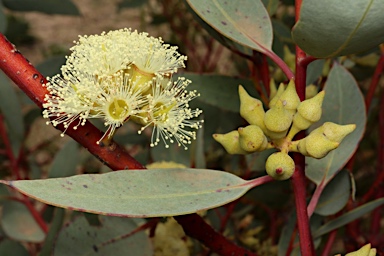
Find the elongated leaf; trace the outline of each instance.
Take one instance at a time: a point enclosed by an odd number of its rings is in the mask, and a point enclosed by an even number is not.
[[[57,153],[53,161],[48,177],[50,178],[54,178],[71,176],[76,174],[76,165],[78,164],[79,158],[79,149],[76,142],[73,140],[71,140],[65,144],[63,148]]]
[[[15,11],[36,11],[48,14],[53,14],[76,15],[80,15],[80,14],[76,6],[69,0],[32,0],[34,1],[28,0],[2,0],[5,7]]]
[[[329,182],[323,191],[321,195],[315,210],[315,213],[325,216],[334,214],[341,210],[346,204],[351,194],[351,184],[349,172],[347,170],[343,170],[336,175],[334,179]]]
[[[105,255],[148,256],[153,255],[153,251],[151,243],[147,235],[143,232],[139,232],[132,235],[127,235],[139,226],[138,221],[134,219],[100,216],[101,227],[90,226],[84,216],[80,216],[66,226],[59,234],[55,245],[54,252],[54,256],[62,256],[73,255],[80,256]],[[142,224],[145,221],[140,221]]]
[[[268,13],[260,0],[248,0],[244,1],[240,4],[236,1],[212,0],[213,1],[195,0],[186,0],[196,14],[197,14],[213,28],[225,36],[240,44],[264,53],[271,50],[273,33],[272,32],[272,25]]]
[[[355,151],[358,144],[364,133],[366,122],[366,116],[364,99],[356,82],[351,74],[343,67],[335,63],[332,68],[325,86],[325,96],[323,104],[323,111],[321,119],[317,124],[319,126],[325,122],[329,121],[339,124],[356,124],[356,129],[344,139],[338,148],[332,151],[325,157],[321,159],[316,159],[308,157],[306,159],[307,166],[306,171],[306,176],[318,185],[323,179],[326,185],[332,178],[346,163]]]
[[[192,83],[188,86],[188,90],[196,90],[200,95],[197,99],[206,103],[220,108],[226,110],[237,113],[239,112],[240,102],[238,92],[238,86],[242,84],[249,94],[257,98],[259,98],[258,94],[254,88],[252,81],[247,79],[242,79],[234,77],[225,76],[221,75],[203,74],[189,73],[181,73],[177,76],[182,76],[192,81]]]
[[[307,85],[308,85],[315,82],[315,80],[319,78],[322,73],[323,68],[324,66],[325,60],[321,59],[314,61],[309,64],[307,69],[306,84]]]
[[[24,136],[24,124],[21,110],[21,106],[18,98],[16,94],[15,90],[7,77],[0,71],[0,110],[4,116],[7,126],[7,130],[10,141],[12,145],[13,155],[17,156],[21,146]]]
[[[62,227],[63,222],[65,215],[65,210],[61,208],[55,208],[55,214],[51,225],[50,226],[49,231],[45,240],[41,251],[40,252],[39,256],[48,256],[52,255],[54,247],[54,243],[56,239],[58,233]]]
[[[103,174],[95,174],[81,175],[64,178],[37,180],[0,181],[14,188],[20,192],[45,203],[60,207],[99,214],[107,215],[133,217],[146,217],[182,215],[220,206],[239,198],[254,185],[236,176],[226,172],[202,169],[153,169],[151,170],[130,170],[120,171]]]
[[[19,241],[28,242],[42,242],[45,237],[44,233],[35,221],[29,211],[24,204],[14,201],[7,201],[3,206],[2,214],[1,219],[1,225],[5,233],[11,238]]]
[[[384,42],[384,30],[382,25],[379,21],[384,19],[384,1],[364,0],[343,1],[325,0],[321,1],[315,0],[307,0],[302,3],[299,21],[295,25],[292,32],[293,38],[300,48],[312,56],[320,58],[327,58],[361,52],[367,50]]]
[[[384,204],[384,198],[380,198],[370,202],[355,209],[337,218],[330,221],[322,226],[313,233],[314,238],[319,237],[331,231],[339,228],[359,218],[365,214]]]
[[[5,239],[1,241],[0,246],[0,255],[5,256],[17,255],[18,256],[28,256],[30,255],[28,252],[21,243],[7,239]]]

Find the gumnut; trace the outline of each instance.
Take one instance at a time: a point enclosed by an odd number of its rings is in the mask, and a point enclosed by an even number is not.
[[[339,142],[332,141],[327,138],[324,134],[323,131],[324,131],[324,127],[322,126],[312,131],[308,136],[303,139],[299,141],[297,148],[300,153],[306,156],[308,156],[319,159],[324,157],[331,151],[335,149],[339,146]]]
[[[358,250],[353,252],[348,253],[344,256],[376,256],[377,250],[375,248],[371,248],[371,244],[369,243],[362,247]],[[340,256],[342,255],[338,254],[334,256]]]
[[[285,86],[284,83],[280,83],[279,87],[278,87],[277,91],[273,97],[271,97],[269,104],[269,108],[272,108],[277,102],[280,98],[280,97],[284,91],[285,90]]]
[[[264,117],[265,113],[262,102],[259,100],[250,96],[242,86],[240,84],[239,88],[240,106],[240,115],[250,124],[259,126],[265,132]]]
[[[262,151],[266,149],[268,145],[268,142],[266,137],[261,129],[261,128],[256,125],[250,125],[248,126],[243,128],[239,128],[238,130],[239,134],[239,141],[240,147],[244,150],[248,152],[251,152]]]
[[[340,125],[330,122],[325,122],[322,127],[323,127],[323,131],[324,135],[325,136],[330,140],[335,142],[339,142],[340,143],[344,138],[346,136],[355,130],[356,126],[355,124],[344,125]]]
[[[292,158],[286,153],[281,152],[277,152],[272,154],[268,157],[268,158],[266,162],[266,172],[272,177],[277,180],[285,180],[289,178],[293,175],[295,168],[295,164]]]
[[[306,85],[305,95],[306,99],[308,99],[312,98],[318,94],[318,87],[316,85],[312,84],[311,84],[307,86]]]
[[[298,105],[297,112],[293,119],[293,125],[302,130],[308,129],[310,125],[311,125],[319,120],[320,120],[322,112],[322,105],[325,93],[326,92],[322,91],[321,92],[311,99],[305,100]]]
[[[248,152],[244,150],[240,147],[239,140],[239,132],[236,130],[225,134],[213,134],[213,138],[222,145],[229,154],[248,154]]]
[[[296,112],[296,110],[300,103],[300,99],[296,91],[294,80],[290,80],[290,81],[287,87],[283,93],[281,95],[279,100],[281,101],[285,109],[289,110],[293,116]]]
[[[293,117],[291,113],[286,109],[284,107],[281,101],[279,99],[276,104],[270,109],[265,113],[264,119],[264,123],[267,129],[272,132],[274,133],[281,134],[283,138],[291,125]],[[267,133],[268,136],[273,133]]]

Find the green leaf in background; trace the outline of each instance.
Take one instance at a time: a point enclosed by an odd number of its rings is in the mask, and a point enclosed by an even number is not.
[[[9,138],[11,143],[14,156],[17,157],[24,137],[24,125],[20,102],[14,89],[9,79],[5,76],[3,72],[0,72],[0,110],[4,116],[7,126],[7,130]]]
[[[23,245],[15,241],[9,240],[10,239],[5,239],[1,241],[0,246],[0,255],[5,256],[28,256],[30,255],[29,252],[25,249]]]
[[[114,217],[100,216],[101,227],[90,226],[84,216],[80,216],[66,226],[59,234],[56,241],[53,255],[58,256],[77,255],[75,256],[109,255],[142,256],[149,256],[154,254],[151,242],[148,237],[144,232],[139,232],[129,236],[128,234],[138,228],[143,221],[133,219]]]
[[[77,143],[73,140],[69,140],[63,147],[55,156],[48,175],[49,178],[53,178],[66,177],[71,176],[76,174],[76,167],[78,163],[79,159],[79,149]]]
[[[306,168],[306,176],[318,185],[323,181],[325,185],[331,180],[338,170],[340,170],[354,153],[359,142],[362,137],[365,130],[366,120],[366,114],[364,98],[359,88],[357,83],[351,74],[343,67],[336,63],[334,63],[328,78],[324,89],[326,93],[322,107],[323,111],[321,119],[315,126],[319,126],[328,121],[343,125],[348,124],[356,124],[356,129],[344,139],[338,148],[332,151],[325,157],[321,159],[316,159],[309,157],[306,158],[307,167]]]
[[[65,214],[65,209],[59,208],[55,208],[55,212],[53,220],[50,226],[49,231],[45,240],[39,256],[48,256],[52,255],[54,247],[54,245],[58,232],[62,229],[62,225],[64,220]]]
[[[313,237],[316,238],[326,234],[331,231],[339,228],[361,217],[367,213],[384,204],[384,198],[380,198],[363,205],[332,220],[328,222],[322,226],[313,233]]]
[[[271,50],[273,33],[269,15],[263,4],[260,0],[250,0],[242,1],[240,5],[237,1],[211,0],[213,1],[195,0],[186,0],[195,13],[198,15],[213,28],[219,32],[237,43],[258,51],[264,53]]]
[[[232,174],[226,172],[203,169],[195,169],[184,168],[180,169],[123,170],[104,174],[94,174],[80,175],[64,178],[37,180],[1,181],[1,183],[8,185],[22,193],[45,203],[60,207],[98,214],[131,217],[150,217],[183,215],[220,206],[237,199],[254,186],[251,181],[246,181]]]
[[[36,11],[48,14],[53,14],[74,15],[80,15],[78,8],[69,0],[32,0],[34,1],[28,0],[2,0],[5,7],[6,7],[14,11]]]
[[[176,76],[182,76],[192,81],[192,83],[188,86],[188,90],[196,90],[200,95],[197,99],[203,102],[213,106],[219,107],[220,109],[227,110],[232,112],[239,113],[240,103],[238,92],[239,85],[243,86],[251,96],[259,98],[257,93],[251,80],[232,77],[221,75],[204,74],[188,73],[181,73]]]
[[[45,77],[51,77],[57,74],[61,73],[60,69],[62,65],[64,65],[66,61],[66,59],[64,55],[62,56],[54,56],[47,59],[43,62],[38,64],[36,67],[36,69],[40,71]]]
[[[384,42],[384,31],[382,23],[378,21],[384,20],[384,1],[364,0],[343,1],[325,0],[321,1],[315,0],[307,0],[302,3],[300,17],[293,29],[292,35],[294,40],[300,48],[310,55],[319,58],[329,58],[337,56],[358,53],[379,45]]]
[[[351,184],[349,172],[346,170],[342,170],[327,184],[320,197],[318,203],[314,212],[320,215],[326,216],[335,214],[342,209],[346,205],[351,194]]]
[[[151,147],[150,150],[151,155],[154,162],[169,161],[175,162],[189,167],[191,164],[190,158],[191,154],[190,150],[185,150],[184,148],[177,145],[178,144],[173,144],[169,145],[169,148],[165,148],[165,144],[161,141],[159,145],[155,147]],[[190,144],[189,147],[190,149]]]
[[[44,233],[34,219],[28,209],[25,205],[19,202],[15,201],[8,201],[3,204],[2,210],[1,223],[3,230],[7,235],[9,237],[15,240],[26,242],[30,242],[37,243],[41,242],[46,238]]]
[[[276,14],[279,4],[279,0],[262,0],[263,3],[268,12],[269,16],[274,16],[272,15]]]
[[[5,14],[3,10],[3,7],[1,1],[0,2],[0,33],[5,33],[7,26],[7,19]]]
[[[316,60],[310,63],[307,68],[306,85],[313,84],[322,74],[323,69],[325,62],[325,60],[323,59],[318,59],[320,60]]]
[[[122,0],[118,5],[118,9],[120,10],[124,8],[135,8],[140,7],[148,2],[148,0]]]

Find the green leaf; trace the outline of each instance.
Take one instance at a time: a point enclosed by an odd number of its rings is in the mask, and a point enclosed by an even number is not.
[[[379,21],[384,19],[384,1],[365,0],[343,1],[325,0],[321,1],[315,0],[307,0],[302,2],[300,18],[293,29],[292,35],[294,40],[298,46],[310,55],[319,58],[329,58],[337,56],[358,53],[379,45],[380,43],[384,42],[384,30],[382,25]]]
[[[79,149],[77,143],[73,140],[69,140],[63,147],[60,151],[56,154],[49,172],[48,177],[51,178],[68,177],[76,174],[76,167],[78,163],[79,159]]]
[[[8,78],[0,71],[0,110],[4,116],[7,126],[7,130],[10,141],[12,146],[12,150],[15,157],[17,157],[24,137],[24,125],[20,102],[14,89]]]
[[[153,255],[153,251],[151,242],[148,237],[144,232],[139,232],[132,235],[128,235],[140,225],[138,220],[132,219],[114,217],[100,216],[101,227],[90,226],[84,216],[80,216],[66,226],[59,234],[55,245],[54,252],[54,256],[61,256],[74,255],[78,256],[107,255],[146,256]]]
[[[65,210],[61,208],[55,208],[55,214],[52,222],[50,226],[49,231],[45,240],[39,256],[48,256],[52,255],[54,247],[54,244],[58,233],[62,227],[65,215]]]
[[[262,0],[263,3],[269,14],[269,16],[274,16],[272,15],[276,14],[278,8],[279,2],[279,0]]]
[[[259,98],[258,94],[254,88],[253,82],[251,80],[232,77],[220,75],[204,74],[188,73],[181,73],[176,76],[181,76],[191,80],[193,82],[188,86],[188,90],[196,90],[200,95],[197,99],[213,106],[219,107],[220,109],[227,110],[232,112],[239,113],[240,103],[238,92],[238,86],[241,85],[245,88],[250,95],[254,97]]]
[[[34,1],[28,0],[2,0],[5,7],[15,11],[36,11],[48,14],[53,14],[76,15],[80,15],[79,11],[75,5],[69,0],[32,0]]]
[[[102,174],[95,174],[79,175],[66,178],[39,180],[1,181],[0,182],[10,186],[22,193],[45,203],[60,207],[98,214],[131,217],[150,217],[183,215],[220,206],[237,199],[249,190],[254,185],[232,174],[220,171],[201,169],[186,169],[181,169],[124,170]]]
[[[195,0],[186,0],[196,14],[213,28],[219,32],[237,43],[258,51],[264,53],[271,50],[273,33],[272,32],[272,25],[268,13],[263,4],[260,0],[248,0],[244,1],[240,4],[236,1],[212,0],[213,1]]]
[[[331,70],[324,89],[326,91],[323,106],[323,111],[321,119],[315,126],[319,126],[325,122],[329,121],[339,124],[356,124],[356,129],[350,134],[346,136],[338,148],[332,151],[325,157],[321,159],[316,159],[308,157],[306,159],[307,166],[306,171],[306,176],[318,185],[324,180],[324,184],[327,184],[332,178],[345,164],[354,153],[360,140],[363,135],[366,123],[366,115],[364,99],[362,94],[356,82],[351,74],[343,67],[335,63]]]
[[[15,240],[26,242],[31,242],[35,243],[42,242],[46,236],[34,219],[28,209],[25,205],[19,202],[13,201],[6,201],[3,205],[1,220],[1,225],[3,229],[7,236]]]
[[[135,8],[140,7],[148,2],[148,0],[122,0],[118,5],[118,9],[120,10],[124,8]]]
[[[323,69],[325,61],[326,60],[320,59],[318,60],[316,60],[310,63],[307,68],[306,85],[308,85],[314,83],[322,74]]]
[[[5,239],[1,241],[0,246],[0,255],[5,256],[11,256],[15,255],[20,256],[28,256],[30,255],[28,251],[25,249],[23,245],[15,241],[9,240],[10,239]]]
[[[347,203],[351,193],[351,184],[349,172],[346,170],[342,170],[327,184],[320,197],[317,205],[315,211],[315,213],[325,216],[331,215],[336,213],[342,209]]]
[[[3,7],[1,1],[0,2],[0,33],[5,33],[7,28],[7,19],[5,14],[3,10]]]
[[[328,222],[322,226],[313,233],[313,237],[316,238],[326,234],[331,231],[339,228],[361,217],[367,213],[384,204],[384,198],[380,198],[363,205],[351,211]]]
[[[185,150],[184,147],[181,147],[176,144],[173,144],[169,145],[169,148],[165,148],[164,142],[160,142],[160,145],[159,145],[155,147],[151,147],[150,150],[151,155],[154,162],[169,161],[175,162],[186,166],[190,166],[191,164],[190,160],[191,152],[190,150]]]
[[[36,67],[43,75],[47,77],[47,76],[51,77],[57,74],[61,73],[60,69],[62,65],[64,65],[66,61],[66,59],[64,55],[62,56],[54,56],[47,59],[43,62],[38,64]]]

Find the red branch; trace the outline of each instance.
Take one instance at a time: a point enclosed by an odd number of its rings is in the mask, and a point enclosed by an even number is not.
[[[366,107],[366,111],[368,112],[374,95],[378,84],[379,83],[379,79],[383,72],[384,66],[384,52],[382,52],[379,60],[374,73],[370,84],[369,89],[365,98]]]
[[[22,90],[40,107],[42,107],[47,89],[41,85],[47,82],[42,74],[34,68],[30,62],[6,39],[4,35],[0,34],[0,67],[8,77],[10,77],[17,86]],[[126,152],[128,151],[113,141],[110,145],[97,145],[96,142],[102,137],[102,133],[88,121],[84,126],[79,126],[77,130],[69,128],[65,133],[86,148],[102,162],[113,170],[134,169],[143,169],[146,168]],[[184,228],[186,234],[198,240],[213,251],[222,255],[231,255],[235,252],[239,255],[255,255],[247,250],[237,246],[220,234],[216,232],[197,214],[175,217]],[[63,131],[63,126],[56,127]]]

